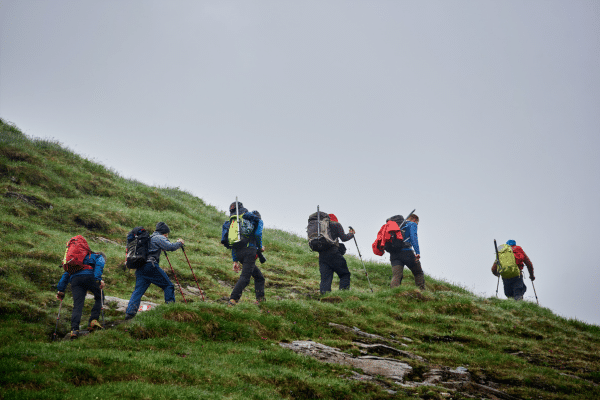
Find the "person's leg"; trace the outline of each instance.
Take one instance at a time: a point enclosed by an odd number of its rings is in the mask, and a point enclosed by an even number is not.
[[[502,278],[504,291],[506,297],[509,298],[513,298],[513,282],[512,278],[510,279],[506,279]]]
[[[71,331],[78,331],[82,315],[87,288],[85,284],[85,275],[83,276],[74,276],[71,280],[71,287],[73,299],[74,302],[71,320]]]
[[[255,288],[255,295],[257,300],[259,301],[263,300],[265,295],[264,293],[265,283],[265,279],[263,275],[258,266],[255,265],[255,266],[252,273],[252,277],[254,278]]]
[[[144,294],[150,285],[151,281],[147,279],[146,273],[149,268],[154,268],[152,263],[148,262],[142,267],[136,270],[136,284],[133,292],[130,299],[126,310],[127,318],[131,318],[137,314],[140,305],[141,299]]]
[[[413,257],[413,262],[407,266],[411,271],[413,274],[415,280],[415,284],[419,289],[424,290],[425,290],[425,286],[424,275],[421,265],[420,260],[416,259],[416,257]]]
[[[404,264],[398,252],[391,252],[390,255],[390,262],[392,266],[392,277],[390,287],[393,288],[400,286],[403,278],[403,272]]]
[[[347,266],[347,262],[343,256],[339,253],[332,255],[330,262],[330,266],[333,271],[338,275],[339,279],[339,290],[349,290],[350,288],[351,274]]]
[[[403,270],[404,266],[402,265],[392,265],[392,279],[390,285],[391,288],[394,288],[400,286],[403,278]]]
[[[150,283],[154,284],[159,287],[164,291],[164,295],[165,303],[171,303],[175,302],[175,295],[174,286],[172,282],[169,278],[165,271],[158,265],[153,264],[154,268],[150,270],[148,275],[146,278]]]
[[[518,301],[523,299],[523,297],[527,289],[523,279],[523,278],[522,274],[521,276],[514,278],[515,280],[513,287],[513,293],[514,299]]]
[[[249,283],[255,268],[256,248],[249,247],[238,250],[236,253],[241,263],[242,261],[242,270],[239,278],[230,296],[230,300],[234,300],[236,303],[241,298],[243,290],[246,288]]]
[[[100,315],[102,307],[102,294],[98,283],[95,279],[93,275],[89,275],[86,281],[87,290],[91,292],[94,296],[95,301],[91,313],[89,320],[89,325],[94,320],[98,319]]]
[[[323,294],[331,291],[331,287],[333,278],[333,273],[334,273],[333,269],[329,266],[329,259],[330,257],[328,253],[324,252],[319,252],[319,268],[321,277],[320,286],[320,293]]]

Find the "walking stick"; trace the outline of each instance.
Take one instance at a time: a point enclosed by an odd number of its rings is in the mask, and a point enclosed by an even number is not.
[[[370,280],[368,276],[367,270],[361,255],[356,239],[355,235],[354,238],[354,239],[359,256],[359,257],[364,268],[365,274],[368,280],[369,286],[372,293],[373,293],[373,290],[371,285]],[[349,225],[349,229],[353,230],[354,229],[350,226]]]
[[[61,298],[60,302],[58,314],[57,316],[55,329],[52,340],[53,341],[56,339],[58,323],[60,316],[63,301]]]
[[[535,288],[534,283],[533,285],[533,280],[531,280],[531,281],[533,289],[534,289],[534,293],[536,298],[537,305],[539,306],[539,302]],[[530,274],[530,279],[531,279],[531,275]]]
[[[498,274],[500,272],[498,271],[501,267],[500,261],[499,260],[499,256],[497,244],[496,239],[494,239],[494,243],[496,256],[496,262],[497,270]],[[500,275],[498,275],[497,287],[496,292],[496,297],[498,297],[498,291],[499,285]]]
[[[496,293],[496,297],[498,297],[498,293],[499,285],[500,276],[498,276],[497,286]]]
[[[105,327],[105,323],[104,308],[104,296],[103,289],[101,289],[101,306],[102,322],[102,326]]]
[[[179,286],[180,290],[181,293],[185,303],[187,303],[187,301],[184,296],[182,288],[177,278],[173,268],[168,257],[167,253],[165,252],[164,254],[170,266],[172,272],[174,276],[178,286]]]
[[[193,270],[190,262],[185,251],[185,249],[182,245],[182,249],[189,266],[195,280],[198,288],[202,297],[203,301],[205,301],[205,298],[203,292],[200,288],[194,272]]]

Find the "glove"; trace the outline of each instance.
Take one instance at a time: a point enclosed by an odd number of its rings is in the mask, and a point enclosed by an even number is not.
[[[62,301],[64,299],[65,295],[65,293],[63,292],[57,292],[57,296],[56,296],[58,300]]]
[[[535,276],[530,276],[530,280],[533,281],[535,280]]]

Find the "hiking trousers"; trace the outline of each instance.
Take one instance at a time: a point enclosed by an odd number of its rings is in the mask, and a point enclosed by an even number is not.
[[[75,331],[79,330],[85,299],[87,292],[90,291],[94,296],[95,303],[91,311],[89,322],[99,318],[102,306],[101,291],[98,283],[95,279],[94,275],[91,274],[81,275],[82,276],[74,275],[71,279],[71,284],[72,294],[74,302],[71,320],[71,330]]]
[[[424,274],[421,265],[420,260],[417,260],[413,251],[399,251],[390,253],[390,260],[392,267],[392,278],[390,286],[392,288],[400,286],[403,278],[403,270],[405,265],[412,272],[414,277],[416,286],[423,290],[425,289],[424,283]]]
[[[165,303],[175,302],[174,286],[166,274],[163,269],[151,262],[147,262],[144,266],[136,270],[136,284],[125,313],[130,316],[134,316],[138,311],[142,297],[150,285],[150,284],[154,284],[162,289],[164,292]]]
[[[331,290],[334,272],[339,276],[339,290],[350,290],[351,274],[347,266],[347,262],[343,256],[336,247],[330,250],[323,251],[319,253],[319,266],[321,278],[320,289],[321,294],[332,291]]]
[[[523,273],[521,275],[513,278],[507,279],[502,278],[503,282],[504,292],[507,298],[513,298],[518,301],[518,300],[522,300],[527,288],[524,282],[523,277]]]
[[[265,279],[259,268],[255,263],[257,252],[257,248],[253,247],[246,247],[236,251],[238,261],[242,263],[242,268],[240,276],[229,298],[237,302],[241,298],[243,290],[248,286],[251,277],[254,278],[255,290],[255,295],[257,300],[262,300],[264,296]]]

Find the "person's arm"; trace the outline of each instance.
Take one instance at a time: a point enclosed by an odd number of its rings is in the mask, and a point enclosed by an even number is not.
[[[94,271],[94,276],[97,281],[102,281],[102,275],[106,260],[105,259],[102,255],[98,254],[94,254],[94,259],[95,264]]]
[[[182,239],[178,239],[178,241],[173,243],[170,242],[165,236],[161,235],[159,235],[155,243],[159,248],[165,251],[174,251],[182,247],[183,247],[184,243]]]
[[[417,233],[418,225],[412,222],[411,221],[409,226],[410,230],[410,234],[409,235],[411,243],[416,254],[416,255],[420,256],[420,250],[418,240],[418,235]]]
[[[524,263],[527,267],[529,272],[530,278],[532,281],[535,280],[534,270],[533,265],[531,261],[524,251],[523,253],[524,255]]]
[[[69,274],[65,271],[61,277],[57,286],[57,298],[61,300],[64,298],[64,294],[67,286],[70,280]]]
[[[262,220],[260,220],[254,234],[256,241],[256,245],[259,250],[261,250],[263,246],[262,243],[262,239],[263,227],[264,225]]]
[[[345,242],[354,238],[354,234],[350,233],[346,234],[341,224],[339,223],[330,223],[330,224],[332,231],[333,236],[332,239],[339,238],[344,242]]]

